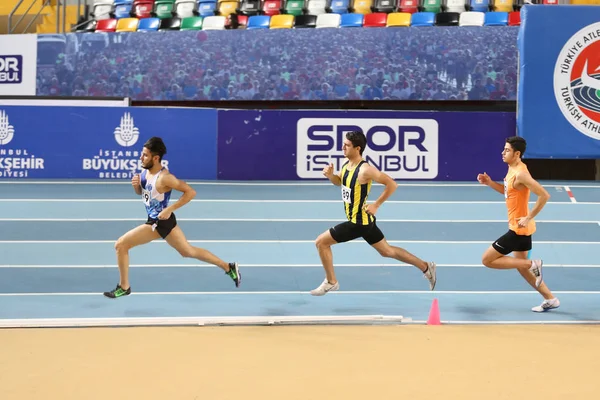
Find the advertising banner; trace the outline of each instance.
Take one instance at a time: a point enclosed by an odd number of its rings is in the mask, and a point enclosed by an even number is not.
[[[36,95],[37,44],[37,35],[33,34],[12,35],[0,35],[0,96],[32,96]]]
[[[202,109],[99,107],[31,107],[7,106],[0,108],[0,179],[50,178],[55,179],[129,179],[141,170],[140,156],[144,143],[152,136],[162,137],[168,149],[162,163],[178,177],[184,179],[216,179],[216,110]]]
[[[344,161],[342,146],[346,131],[361,130],[367,138],[367,147],[362,156],[370,163],[398,180],[474,180],[477,173],[485,171],[492,175],[504,174],[506,168],[501,159],[501,153],[506,137],[515,135],[515,113],[458,112],[332,111],[219,110],[218,118],[218,158],[217,179],[246,180],[290,180],[323,178],[322,169],[331,162],[338,172]]]
[[[600,158],[600,21],[600,7],[560,5],[548,7],[526,6],[522,10],[522,26],[518,40],[520,71],[520,81],[518,97],[518,133],[529,142],[525,156],[531,158],[557,158],[562,159],[585,158]]]

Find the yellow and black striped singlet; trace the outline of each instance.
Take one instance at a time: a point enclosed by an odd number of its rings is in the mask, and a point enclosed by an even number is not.
[[[367,198],[371,188],[371,181],[365,184],[359,184],[358,179],[360,166],[366,161],[362,160],[352,169],[348,168],[349,161],[343,165],[341,171],[341,182],[342,198],[346,215],[349,221],[358,225],[368,225],[374,221],[374,217],[366,213],[363,209],[364,204],[366,204]]]

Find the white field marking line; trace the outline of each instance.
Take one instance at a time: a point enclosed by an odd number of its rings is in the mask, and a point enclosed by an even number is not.
[[[200,222],[339,222],[341,219],[315,218],[178,218],[177,221]],[[0,222],[131,222],[142,221],[142,218],[0,218]],[[429,220],[419,219],[377,219],[378,222],[422,223],[506,223],[506,219],[486,220],[478,220],[474,219],[470,220],[451,220],[433,219]],[[568,223],[577,224],[600,224],[600,221],[580,220],[535,220],[539,223],[557,223],[564,224]]]
[[[112,269],[117,267],[116,264],[76,264],[56,265],[34,264],[8,264],[0,265],[0,269],[43,269],[47,268],[80,269],[99,269],[108,268]],[[209,264],[131,264],[129,268],[203,268],[214,269],[215,267]],[[322,264],[268,264],[241,264],[240,267],[245,268],[322,268]],[[399,267],[408,267],[411,265],[402,263],[388,264],[349,264],[335,264],[336,268],[367,268],[390,267],[394,268]],[[600,268],[600,264],[543,264],[544,268]],[[437,264],[437,267],[460,268],[479,268],[484,269],[483,264]]]
[[[389,290],[385,291],[366,290],[362,291],[339,291],[327,293],[330,295],[356,295],[389,294],[399,294],[416,295],[429,294],[436,296],[444,294],[455,295],[479,295],[483,294],[490,295],[505,295],[509,294],[516,295],[540,295],[535,291],[440,291],[418,290],[411,291],[407,290]],[[135,292],[128,296],[179,295],[204,295],[208,296],[255,295],[305,295],[312,296],[308,290],[306,291],[241,291],[237,292],[231,291],[213,292]],[[102,296],[102,292],[74,292],[70,293],[60,292],[50,293],[0,293],[0,297],[33,297],[56,296]],[[575,294],[579,295],[583,294],[596,295],[600,295],[600,291],[556,291],[553,293],[562,294]]]
[[[62,199],[58,198],[27,198],[13,199],[1,198],[0,202],[9,203],[18,202],[16,203],[33,202],[57,202],[64,203],[68,202],[87,203],[111,203],[140,202],[140,200],[135,198],[129,199],[92,199],[84,198],[80,199],[70,198],[66,198]],[[198,203],[340,203],[341,200],[301,200],[279,199],[194,199],[189,202]],[[403,200],[387,200],[385,204],[466,204],[505,204],[504,201],[441,201],[417,200],[413,201]],[[570,205],[574,203],[565,201],[563,202],[549,202],[545,204]],[[595,205],[600,204],[600,202],[578,202],[575,204],[590,205]],[[172,199],[172,202],[176,202],[179,199]],[[530,201],[529,204],[535,204],[535,201]]]
[[[0,240],[0,244],[93,244],[110,243],[114,244],[115,240]],[[314,240],[188,240],[189,243],[241,243],[264,244],[305,244],[307,243],[314,244]],[[388,240],[388,243],[420,244],[418,243],[427,244],[489,244],[491,241],[441,241],[419,240]],[[544,244],[588,244],[593,245],[600,244],[600,242],[563,241],[535,241],[535,245]],[[164,244],[168,242],[161,240],[155,240],[147,244]],[[352,241],[345,244],[359,244],[364,245],[363,241]]]
[[[564,188],[567,193],[569,197],[571,202],[573,203],[577,203],[577,201],[574,196],[569,186],[564,186]]]
[[[399,323],[403,322],[405,317],[397,315],[361,315],[335,316],[319,315],[315,316],[308,315],[304,316],[239,316],[227,317],[223,316],[207,317],[130,317],[96,318],[50,318],[0,319],[0,328],[54,327],[82,327],[105,326],[138,326],[175,325],[237,325],[245,324],[256,325],[271,325],[289,323],[303,323],[308,324],[323,323],[394,322]]]
[[[563,320],[533,320],[511,321],[510,320],[504,321],[471,321],[449,320],[441,320],[440,322],[444,325],[530,325],[545,324],[549,325],[554,324],[565,325],[600,324],[600,320],[565,321]],[[426,324],[427,321],[423,320],[414,320],[410,321],[402,321],[403,324]]]
[[[220,186],[329,186],[332,184],[327,181],[284,181],[262,182],[211,181],[197,181],[191,180],[186,182],[191,185]],[[82,181],[71,181],[57,180],[53,181],[39,180],[0,180],[0,184],[37,185],[130,185],[130,180],[104,180]],[[467,182],[452,183],[430,182],[417,182],[409,183],[398,181],[398,186],[415,187],[479,187],[484,189],[487,187],[476,182],[471,183]],[[576,188],[595,188],[600,189],[600,185],[572,184],[570,186]],[[542,181],[542,186],[554,188],[559,187],[561,188],[565,185],[557,184],[546,184]],[[373,185],[381,185],[378,183],[373,181]]]

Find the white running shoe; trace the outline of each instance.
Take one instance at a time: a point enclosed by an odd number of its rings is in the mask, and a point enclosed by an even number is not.
[[[327,279],[326,277],[325,279],[321,284],[319,287],[310,291],[310,294],[314,296],[322,296],[331,291],[335,291],[339,290],[339,281],[334,284],[330,284]]]
[[[536,278],[536,282],[535,283],[536,287],[539,287],[543,280],[543,276],[542,271],[543,261],[541,260],[532,260],[532,263],[530,269],[529,267],[529,271],[533,273]]]
[[[534,312],[544,312],[552,309],[559,308],[560,304],[560,302],[558,298],[547,300],[546,298],[542,303],[541,305],[533,307],[532,310]]]
[[[422,275],[429,281],[430,286],[430,290],[434,290],[437,281],[436,270],[436,264],[433,262],[427,262],[428,266],[428,270]]]

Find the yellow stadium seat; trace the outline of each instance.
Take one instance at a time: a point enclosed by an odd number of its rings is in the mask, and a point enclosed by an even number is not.
[[[123,19],[119,19],[117,25],[116,32],[133,32],[137,31],[137,29],[139,21],[137,18],[121,18]]]
[[[373,1],[371,0],[354,0],[354,3],[352,7],[354,13],[361,14],[369,14],[372,12],[371,8]]]
[[[406,27],[410,26],[412,13],[404,12],[397,12],[388,14],[386,26],[389,27]]]
[[[226,17],[227,17],[232,14],[235,14],[239,4],[237,1],[220,1],[218,4],[219,15]]]
[[[513,4],[513,0],[495,0],[494,3],[494,11],[499,12],[510,12],[514,11]]]
[[[271,16],[270,23],[270,29],[290,29],[293,27],[294,23],[294,15],[281,14],[279,15],[275,15]]]

